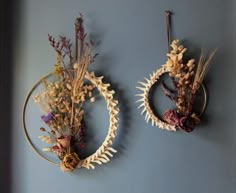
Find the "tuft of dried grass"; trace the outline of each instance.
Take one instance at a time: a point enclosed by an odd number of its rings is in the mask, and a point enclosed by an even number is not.
[[[201,52],[201,53],[197,67],[194,78],[192,85],[193,90],[192,90],[194,94],[196,93],[202,83],[204,78],[210,67],[210,65],[211,61],[217,50],[217,48],[210,52],[207,51],[207,49],[203,48]]]

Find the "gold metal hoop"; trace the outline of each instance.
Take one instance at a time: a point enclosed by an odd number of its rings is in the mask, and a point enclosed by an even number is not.
[[[176,130],[175,126],[169,124],[162,120],[157,116],[156,116],[151,107],[149,103],[149,93],[151,88],[159,79],[163,74],[168,73],[170,72],[167,70],[165,65],[164,65],[159,69],[158,69],[151,74],[150,75],[149,79],[147,78],[145,78],[145,82],[137,82],[141,85],[136,87],[137,88],[142,92],[138,94],[135,96],[142,97],[135,102],[137,102],[142,103],[138,106],[138,110],[140,108],[142,108],[141,116],[143,114],[145,114],[145,118],[146,122],[152,121],[151,122],[152,126],[156,126],[162,129],[165,129],[169,131],[176,131]],[[207,102],[207,92],[205,87],[203,83],[201,86],[203,90],[204,98],[203,106],[202,107],[201,111],[198,116],[200,117],[204,112],[206,108]]]
[[[100,93],[104,98],[107,104],[107,108],[109,112],[110,118],[110,123],[107,135],[102,145],[98,148],[96,152],[84,159],[79,162],[78,168],[83,167],[87,168],[88,169],[95,169],[94,165],[95,163],[100,164],[110,161],[109,157],[110,157],[114,156],[111,154],[116,152],[116,150],[111,147],[111,146],[116,135],[116,131],[118,127],[118,116],[119,108],[117,107],[118,103],[118,101],[113,99],[113,96],[115,92],[113,90],[109,91],[108,88],[111,84],[106,84],[102,82],[103,77],[96,77],[93,72],[89,73],[90,72],[86,72],[85,77],[87,79],[93,84],[96,86]],[[43,79],[47,78],[55,73],[49,73],[34,84],[34,85],[29,92],[26,98],[23,106],[22,117],[23,131],[28,143],[35,152],[42,158],[46,160],[50,163],[54,165],[59,166],[60,163],[55,162],[51,160],[50,160],[41,153],[35,146],[29,136],[26,125],[25,115],[28,102],[33,92]]]
[[[208,97],[207,96],[207,91],[205,86],[202,82],[201,87],[203,91],[203,99],[204,97],[203,105],[201,111],[198,116],[201,117],[202,115],[205,111],[207,104]]]

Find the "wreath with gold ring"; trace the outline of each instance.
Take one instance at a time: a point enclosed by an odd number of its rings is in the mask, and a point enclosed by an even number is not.
[[[82,14],[76,19],[75,26],[75,38],[76,46],[75,57],[73,56],[71,47],[72,45],[69,39],[61,36],[58,41],[49,35],[49,40],[51,45],[57,53],[57,60],[53,72],[40,79],[32,88],[27,95],[23,108],[23,130],[27,140],[35,152],[40,156],[51,163],[60,167],[62,171],[73,171],[74,169],[83,167],[89,169],[95,169],[94,164],[100,164],[107,163],[116,151],[112,146],[114,138],[116,137],[116,131],[118,127],[118,116],[119,110],[118,105],[118,101],[114,99],[115,92],[109,89],[110,84],[104,83],[101,77],[97,77],[94,73],[87,70],[89,64],[93,63],[97,55],[92,55],[94,42],[85,42],[86,35],[84,31]],[[79,151],[84,147],[84,136],[86,132],[86,127],[84,121],[84,104],[88,99],[92,102],[96,101],[93,95],[94,88],[97,88],[99,92],[105,99],[110,118],[109,119],[110,123],[107,135],[101,146],[91,155],[83,159],[79,158]],[[26,118],[27,105],[34,91],[39,85],[43,85],[43,89],[32,97],[34,101],[42,112],[41,120],[44,122],[45,126],[39,128],[46,135],[40,135],[39,138],[51,146],[42,149],[45,152],[52,152],[59,158],[59,162],[52,161],[40,151],[35,146],[31,139],[27,129]]]
[[[170,39],[170,27],[169,22],[170,12],[166,11],[167,25],[168,48],[167,59],[166,63],[159,68],[151,74],[149,78],[145,78],[145,81],[139,83],[137,87],[141,92],[135,96],[141,97],[136,102],[141,103],[138,108],[142,108],[141,114],[145,114],[145,119],[147,122],[151,122],[152,126],[156,126],[162,129],[165,129],[169,131],[183,130],[189,132],[193,131],[195,125],[200,124],[200,117],[203,113],[206,107],[207,101],[207,95],[203,80],[209,68],[210,63],[216,51],[216,49],[211,52],[212,53],[207,54],[207,50],[203,49],[201,54],[197,65],[195,65],[195,60],[193,59],[185,60],[184,55],[187,50],[184,46],[179,44],[179,40],[173,40],[171,44],[169,43]],[[157,116],[151,106],[149,97],[150,91],[154,84],[156,84],[162,75],[168,73],[172,81],[173,85],[173,89],[171,89],[162,81],[162,87],[165,94],[175,105],[175,108],[166,110],[161,118]],[[204,96],[204,100],[202,109],[199,114],[195,113],[193,108],[195,99],[199,89],[202,87]]]

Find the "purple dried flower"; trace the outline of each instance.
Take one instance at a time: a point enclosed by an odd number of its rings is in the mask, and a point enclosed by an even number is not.
[[[180,116],[175,110],[169,109],[163,115],[163,119],[169,124],[174,126],[178,129],[185,130],[183,131],[189,132],[193,131],[195,125],[194,120],[195,119],[190,116]]]
[[[185,130],[183,131],[189,132],[193,131],[194,127],[194,123],[192,118],[190,117],[181,117],[179,123],[179,125],[178,125],[180,129]]]
[[[165,111],[163,115],[163,119],[168,123],[171,125],[175,126],[179,124],[179,121],[180,117],[176,111],[171,109],[170,109],[166,111]]]
[[[52,121],[53,115],[53,114],[54,113],[50,112],[46,115],[42,115],[41,118],[45,123],[48,123],[51,119]]]

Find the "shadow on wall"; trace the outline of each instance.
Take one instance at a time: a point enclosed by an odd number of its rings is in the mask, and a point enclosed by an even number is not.
[[[0,137],[0,153],[1,157],[0,166],[0,188],[1,192],[6,193],[10,193],[12,184],[11,183],[11,125],[11,120],[12,98],[12,80],[13,58],[13,48],[14,36],[13,31],[17,32],[16,28],[13,29],[13,18],[16,16],[17,12],[13,9],[18,7],[14,4],[13,0],[2,0],[0,8],[0,28],[1,26],[0,35],[0,88],[1,92],[0,97],[1,104],[0,113],[1,132]],[[19,0],[17,3],[19,4]]]

